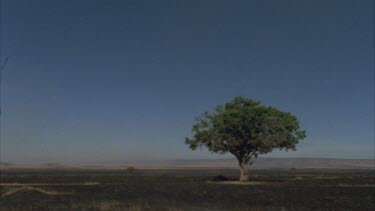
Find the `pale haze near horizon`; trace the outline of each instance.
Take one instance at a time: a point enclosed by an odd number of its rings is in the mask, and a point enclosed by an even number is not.
[[[1,10],[3,35],[1,49],[2,57],[11,56],[3,74],[2,89],[2,118],[1,161],[14,162],[90,162],[130,160],[198,159],[231,158],[231,155],[216,155],[203,150],[191,151],[184,143],[184,138],[190,135],[194,117],[238,96],[244,96],[295,114],[298,118],[303,129],[307,130],[307,137],[297,147],[297,152],[274,151],[266,156],[275,157],[374,158],[374,22],[373,18],[374,8],[371,0],[355,1],[275,1],[91,1],[3,0]]]

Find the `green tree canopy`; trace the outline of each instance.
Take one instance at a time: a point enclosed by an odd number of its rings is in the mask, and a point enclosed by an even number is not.
[[[235,97],[232,101],[228,102],[224,105],[218,105],[214,113],[205,112],[195,119],[197,123],[192,126],[193,138],[186,138],[185,143],[189,145],[194,151],[198,147],[205,146],[210,151],[223,154],[228,152],[234,155],[238,160],[241,172],[240,179],[247,180],[247,167],[253,163],[253,158],[255,158],[260,154],[268,153],[275,149],[295,150],[299,141],[305,137],[305,131],[300,129],[299,123],[296,117],[290,113],[281,111],[273,107],[261,105],[260,101],[255,101],[242,97]]]

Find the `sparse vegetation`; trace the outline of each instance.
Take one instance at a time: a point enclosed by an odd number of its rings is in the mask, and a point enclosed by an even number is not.
[[[128,174],[134,174],[134,173],[136,169],[134,166],[131,166],[127,167],[127,170]]]
[[[138,177],[127,176],[127,169],[120,171],[59,171],[45,170],[23,171],[6,171],[2,172],[0,191],[0,201],[1,211],[42,210],[181,210],[254,210],[262,211],[267,210],[366,210],[371,210],[375,208],[374,201],[375,171],[347,170],[301,170],[289,171],[289,169],[281,170],[254,170],[251,176],[251,182],[244,183],[238,181],[237,171],[233,170],[137,170]],[[221,174],[220,179],[224,178],[229,181],[212,181],[214,177]]]

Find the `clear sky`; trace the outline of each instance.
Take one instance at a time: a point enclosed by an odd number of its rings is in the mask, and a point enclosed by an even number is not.
[[[190,136],[193,117],[231,99],[235,96],[245,96],[296,114],[308,136],[297,148],[298,152],[274,152],[267,156],[281,157],[374,158],[374,6],[372,0],[247,0],[201,0],[172,0],[168,1],[120,0],[3,0],[1,9],[3,38],[1,47],[2,55],[11,57],[3,74],[2,95],[3,114],[2,122],[1,160],[11,162],[75,162],[123,160],[142,160],[188,158],[206,158],[231,157],[211,154],[204,150],[190,151],[184,143],[184,136]]]

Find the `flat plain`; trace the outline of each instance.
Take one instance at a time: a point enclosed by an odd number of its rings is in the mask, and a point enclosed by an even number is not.
[[[237,182],[238,176],[238,171],[225,169],[153,170],[137,170],[130,172],[125,169],[119,170],[39,169],[22,169],[2,170],[1,174],[0,195],[0,207],[2,211],[9,210],[17,211],[22,210],[299,210],[375,210],[375,170],[298,169],[250,170],[250,177],[251,181],[246,183]],[[228,181],[216,181],[212,179],[222,174]]]

